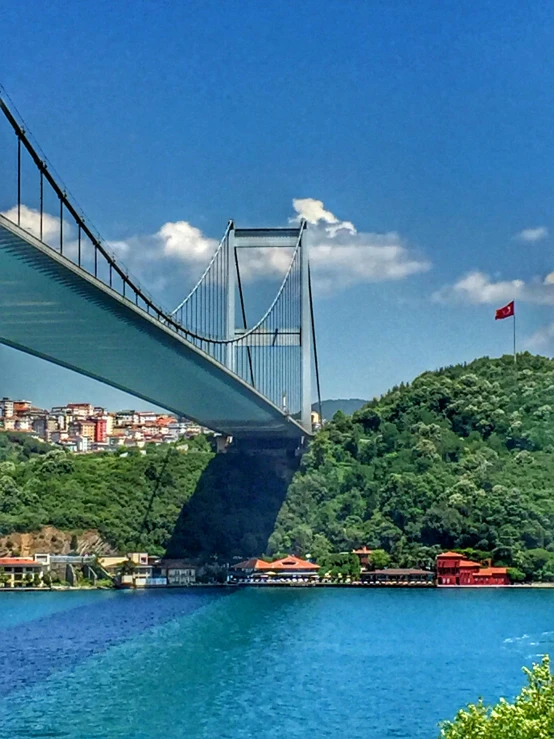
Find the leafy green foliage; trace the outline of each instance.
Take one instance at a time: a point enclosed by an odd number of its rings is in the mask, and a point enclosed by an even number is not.
[[[183,505],[191,498],[202,474],[214,456],[204,437],[190,440],[186,448],[170,445],[148,447],[146,454],[131,449],[127,454],[101,453],[90,455],[73,455],[41,444],[35,445],[32,440],[15,438],[10,434],[0,434],[0,536],[16,531],[38,530],[45,525],[53,525],[63,530],[76,531],[90,528],[98,530],[104,539],[120,551],[141,550],[162,554],[172,534]],[[76,536],[72,541],[72,548],[76,543]]]
[[[523,670],[527,677],[527,684],[512,703],[503,698],[494,706],[485,706],[482,700],[459,711],[453,722],[447,721],[441,726],[440,739],[516,739],[548,739],[554,735],[554,678],[551,673],[549,656],[545,656],[540,664],[534,664],[532,668]]]
[[[333,580],[348,578],[358,579],[360,574],[360,565],[358,557],[350,553],[340,553],[338,554],[330,554],[320,558],[319,562],[321,566],[320,574],[324,577],[328,576]]]
[[[34,438],[30,438],[28,434],[19,432],[5,432],[0,434],[0,463],[7,461],[15,462],[28,460],[34,455],[47,453],[52,448],[47,444]]]
[[[388,553],[381,549],[374,549],[369,557],[369,563],[370,569],[381,569],[385,568],[389,565],[391,557]]]
[[[554,361],[526,353],[518,356],[517,377],[512,358],[486,359],[422,374],[410,385],[398,386],[348,417],[340,412],[317,435],[291,485],[269,543],[270,552],[294,551],[299,554],[312,553],[318,560],[331,552],[349,551],[364,544],[387,552],[396,566],[432,566],[437,552],[450,548],[473,551],[478,559],[491,557],[495,563],[517,569],[528,579],[554,580]]]

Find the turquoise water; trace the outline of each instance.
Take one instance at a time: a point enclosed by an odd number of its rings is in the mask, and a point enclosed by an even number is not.
[[[177,737],[349,739],[400,737],[436,737],[438,720],[452,716],[459,706],[482,695],[489,701],[516,693],[524,680],[520,668],[554,649],[554,590],[405,590],[367,591],[333,589],[224,591],[200,589],[150,592],[0,593],[1,737],[128,737],[150,739]]]

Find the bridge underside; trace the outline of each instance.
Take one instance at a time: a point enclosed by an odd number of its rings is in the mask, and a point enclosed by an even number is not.
[[[0,216],[0,342],[101,381],[225,434],[244,439],[283,441],[284,446],[306,435],[306,431],[244,382],[154,318],[8,220]]]

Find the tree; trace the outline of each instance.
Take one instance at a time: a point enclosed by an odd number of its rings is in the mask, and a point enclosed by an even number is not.
[[[32,574],[28,572],[25,576],[25,583],[27,587],[31,587],[32,586],[34,581],[33,574]]]
[[[369,564],[372,569],[382,569],[386,568],[389,564],[391,560],[391,556],[386,552],[382,549],[374,549],[369,557]]]
[[[442,724],[440,735],[441,739],[550,739],[554,734],[554,678],[551,673],[549,656],[544,656],[541,664],[533,664],[532,669],[522,668],[528,680],[526,685],[512,703],[503,698],[494,706],[486,706],[481,699],[475,704],[471,704],[465,709],[460,710],[453,721],[447,721]]]
[[[6,572],[4,568],[0,568],[0,583],[3,587],[7,587],[10,582],[11,582],[11,578],[9,574],[7,573]]]
[[[119,575],[131,575],[135,574],[137,567],[136,563],[129,559],[126,559],[122,564],[119,569]]]
[[[513,568],[508,568],[508,573],[511,583],[523,582],[525,579],[525,575],[522,571],[517,568],[511,567]]]

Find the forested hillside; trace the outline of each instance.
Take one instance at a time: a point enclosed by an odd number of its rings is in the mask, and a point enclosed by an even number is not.
[[[121,551],[143,549],[162,554],[172,534],[183,505],[191,497],[204,470],[214,455],[204,436],[190,442],[187,449],[180,450],[174,446],[149,447],[144,455],[135,449],[125,453],[102,453],[90,455],[74,455],[16,434],[0,434],[0,535],[18,531],[35,531],[48,524],[65,531],[97,529],[106,542]]]
[[[348,550],[362,544],[387,550],[398,565],[431,564],[437,550],[451,548],[473,549],[475,558],[490,555],[496,563],[505,563],[539,579],[554,579],[554,360],[523,354],[518,356],[517,376],[512,357],[477,360],[466,366],[456,366],[422,374],[412,384],[398,387],[348,417],[340,413],[315,438],[290,488],[269,544],[271,552],[295,551],[320,558],[330,551]]]

